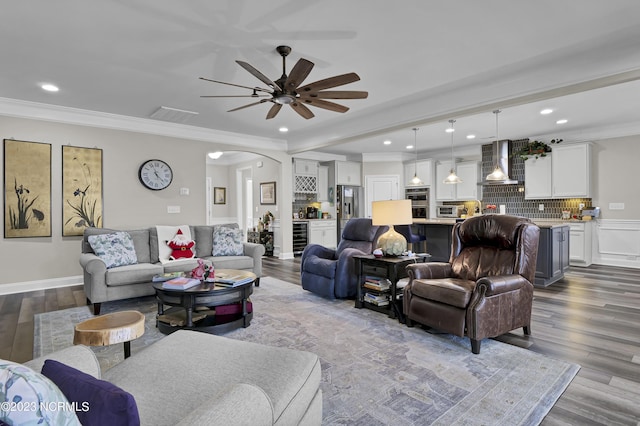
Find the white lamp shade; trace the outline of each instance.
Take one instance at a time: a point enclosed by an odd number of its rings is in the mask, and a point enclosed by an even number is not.
[[[404,200],[398,200],[376,201],[372,202],[372,223],[374,226],[395,225],[408,225],[413,223],[411,207],[411,200],[406,199]]]

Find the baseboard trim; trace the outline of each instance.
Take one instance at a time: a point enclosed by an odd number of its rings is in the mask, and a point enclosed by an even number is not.
[[[64,277],[42,280],[29,281],[13,283],[0,284],[0,295],[4,295],[27,292],[73,286],[83,284],[83,275],[76,276]]]
[[[293,252],[290,252],[286,253],[279,253],[278,256],[279,259],[284,260],[294,259],[294,255]]]

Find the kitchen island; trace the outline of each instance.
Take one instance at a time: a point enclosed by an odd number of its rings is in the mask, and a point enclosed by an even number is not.
[[[569,266],[569,236],[570,230],[568,221],[563,221],[548,219],[531,219],[534,223],[540,227],[540,237],[534,285],[545,287],[563,278],[565,272]],[[455,223],[464,219],[437,218],[439,219],[415,219],[413,223],[418,229],[420,234],[426,236],[427,252],[432,255],[431,262],[448,262],[451,252],[452,231]]]

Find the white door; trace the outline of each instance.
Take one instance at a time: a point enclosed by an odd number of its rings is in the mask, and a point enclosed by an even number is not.
[[[399,175],[367,175],[365,178],[365,217],[371,218],[371,205],[373,201],[391,200],[395,200],[399,199]]]

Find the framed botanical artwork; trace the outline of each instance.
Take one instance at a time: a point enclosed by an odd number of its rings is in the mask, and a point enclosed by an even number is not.
[[[4,238],[51,237],[51,144],[5,139],[4,144]]]
[[[260,184],[260,204],[267,205],[271,205],[276,204],[276,182],[265,182]]]
[[[224,187],[214,187],[214,204],[226,204],[226,188]]]
[[[62,145],[62,236],[78,236],[83,234],[85,228],[90,227],[102,228],[103,204],[102,161],[102,150],[95,148],[87,148]]]

